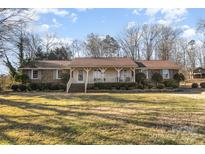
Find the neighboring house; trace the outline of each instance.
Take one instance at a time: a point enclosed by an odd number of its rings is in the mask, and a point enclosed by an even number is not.
[[[117,57],[109,58],[90,58],[84,57],[86,58],[76,58],[70,61],[51,61],[47,60],[41,61],[37,61],[33,64],[29,66],[22,67],[23,72],[29,76],[32,82],[39,83],[57,83],[61,82],[62,74],[67,74],[71,77],[67,85],[67,92],[72,84],[80,84],[78,83],[84,84],[85,92],[86,92],[88,84],[99,82],[135,82],[135,76],[136,72],[144,72],[149,80],[154,72],[160,73],[164,79],[169,79],[173,77],[173,75],[179,71],[179,66],[174,63],[175,62],[169,61],[162,61],[158,60],[148,61],[139,61],[135,62],[130,58],[121,58]]]
[[[205,78],[205,68],[199,67],[193,70],[193,78]]]
[[[175,74],[179,71],[180,67],[175,63],[171,61],[157,60],[151,60],[149,61],[145,60],[141,60],[136,62],[138,65],[141,71],[145,73],[148,79],[150,79],[155,72],[160,73],[162,75],[163,79],[169,79],[173,78],[174,74]]]

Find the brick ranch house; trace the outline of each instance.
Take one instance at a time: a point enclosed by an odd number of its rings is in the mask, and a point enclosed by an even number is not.
[[[148,61],[144,60],[140,61],[134,61],[130,58],[125,57],[121,58],[90,58],[86,57],[84,58],[76,58],[70,61],[66,60],[47,60],[37,61],[31,66],[25,66],[21,68],[24,74],[27,74],[33,83],[59,83],[63,81],[61,79],[63,74],[67,73],[70,77],[70,78],[67,84],[67,91],[68,93],[72,84],[83,84],[84,86],[83,88],[86,93],[87,89],[87,85],[98,82],[135,82],[135,76],[136,72],[142,72],[146,74],[147,79],[150,79],[153,73],[157,72],[161,74],[164,79],[169,79],[173,78],[173,75],[179,71],[180,67],[172,61],[168,61],[154,60]]]

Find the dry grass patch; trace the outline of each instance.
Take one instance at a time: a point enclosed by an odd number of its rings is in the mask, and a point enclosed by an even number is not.
[[[205,99],[204,94],[150,94],[110,94],[106,93],[96,94],[76,94],[54,93],[9,93],[0,95],[0,144],[205,144]]]

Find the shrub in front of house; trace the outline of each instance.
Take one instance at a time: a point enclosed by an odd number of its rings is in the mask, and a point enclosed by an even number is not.
[[[128,90],[133,90],[137,88],[133,86],[132,87],[128,87]]]
[[[159,83],[156,87],[157,89],[161,89],[165,88],[165,85],[163,83]]]
[[[163,81],[163,82],[165,86],[165,87],[174,88],[178,88],[179,86],[179,84],[177,83],[178,82],[172,79],[167,79]]]
[[[177,73],[175,74],[174,74],[173,78],[178,84],[178,86],[180,82],[185,80],[185,76],[181,73]]]
[[[146,85],[146,88],[150,89],[154,88],[154,85],[151,83],[150,83]]]
[[[30,83],[28,86],[28,90],[33,91],[45,91],[52,90],[50,91],[55,90],[61,90],[65,91],[66,89],[66,85],[65,85],[61,83]]]
[[[156,86],[163,81],[163,78],[161,74],[156,72],[152,75],[151,79],[156,85]]]
[[[146,75],[144,73],[140,72],[136,73],[135,77],[135,81],[139,84],[140,84],[146,80]]]
[[[66,85],[64,84],[59,84],[59,90],[67,91],[66,90]]]
[[[194,88],[198,88],[199,87],[198,83],[192,83],[192,86],[190,87]]]
[[[23,84],[19,84],[18,86],[18,90],[22,92],[28,91],[27,90],[27,86]]]
[[[62,80],[61,78],[62,83],[67,84],[70,78],[70,75],[66,74],[68,73],[63,73],[62,76]]]
[[[27,91],[27,86],[23,84],[15,84],[11,86],[11,88],[14,92],[21,91],[19,92],[23,92]]]
[[[59,90],[59,86],[56,84],[51,84],[49,88],[49,90]]]
[[[123,90],[121,89],[125,90],[123,89],[127,90],[131,87],[134,88],[132,87],[136,87],[136,83],[94,83],[93,88],[94,89],[102,89],[107,90],[118,89]]]
[[[144,89],[144,85],[142,84],[138,84],[137,87],[137,89]]]
[[[200,83],[200,86],[201,88],[205,88],[205,82],[201,82],[203,83]]]
[[[40,84],[36,87],[40,88],[37,90],[49,90],[50,88],[50,83],[44,83]]]
[[[15,80],[18,82],[22,82],[20,83],[25,84],[29,82],[30,80],[28,75],[24,74],[18,74],[15,76]]]
[[[14,92],[18,91],[18,86],[19,85],[15,84],[11,86],[11,88]]]
[[[29,89],[33,91],[34,90],[35,91],[41,89],[41,84],[39,83],[31,83],[28,85]]]
[[[142,83],[144,89],[150,89],[154,87],[154,83],[151,81],[146,79],[146,81],[145,79]]]
[[[87,87],[88,90],[93,90],[94,88],[94,84],[88,84]]]

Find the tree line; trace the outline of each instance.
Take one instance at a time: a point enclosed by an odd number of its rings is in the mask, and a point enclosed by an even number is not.
[[[125,56],[130,57],[134,60],[172,60],[179,64],[183,65],[187,69],[193,69],[197,66],[204,66],[205,48],[205,20],[200,20],[196,26],[197,32],[203,35],[201,43],[193,39],[189,40],[181,36],[185,30],[170,25],[150,24],[136,25],[122,30],[116,37],[108,35],[102,36],[94,33],[88,34],[85,40],[73,40],[72,42],[60,40],[55,34],[47,34],[44,38],[38,35],[27,31],[27,27],[28,23],[32,22],[32,14],[30,14],[29,9],[0,9],[0,57],[9,69],[12,76],[15,76],[17,68],[23,66],[36,60],[69,60],[75,57],[85,56],[96,57],[121,57]],[[10,58],[16,56],[18,61],[14,62]]]

